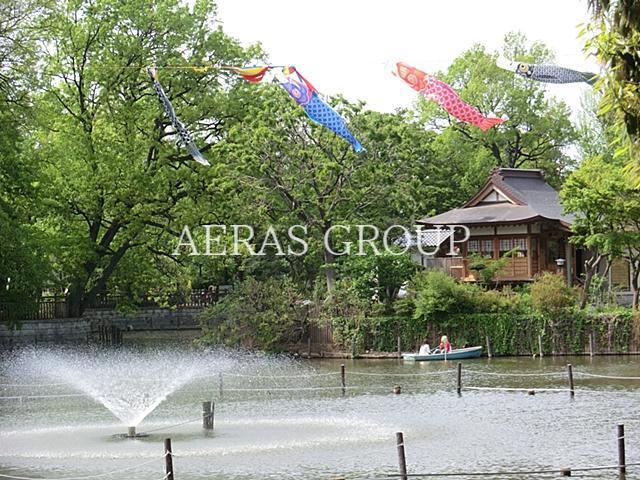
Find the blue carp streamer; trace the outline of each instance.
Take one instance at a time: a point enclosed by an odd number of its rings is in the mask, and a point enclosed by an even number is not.
[[[321,99],[314,87],[305,79],[292,67],[288,67],[284,69],[285,78],[280,84],[298,104],[302,107],[309,118],[347,140],[353,147],[354,151],[361,152],[364,150],[361,144],[350,131],[344,118],[329,105]]]

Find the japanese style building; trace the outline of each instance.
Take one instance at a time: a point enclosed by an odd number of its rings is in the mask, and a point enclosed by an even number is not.
[[[476,195],[459,208],[420,220],[418,224],[428,228],[449,225],[462,225],[469,228],[470,238],[464,244],[460,244],[460,256],[450,256],[448,246],[445,241],[435,258],[415,258],[426,267],[437,264],[454,277],[467,281],[475,281],[474,272],[469,270],[466,259],[472,252],[495,260],[514,249],[518,249],[507,265],[499,274],[496,280],[513,283],[532,281],[535,275],[548,271],[564,273],[570,285],[582,274],[583,252],[568,242],[572,217],[563,213],[558,194],[545,180],[542,170],[500,168],[493,171],[485,184]]]
[[[417,221],[418,225],[423,227],[423,245],[430,251],[437,249],[436,255],[423,255],[412,247],[412,259],[426,268],[442,270],[461,281],[476,281],[475,273],[468,268],[468,256],[473,253],[493,259],[501,258],[505,253],[516,249],[515,254],[494,280],[504,283],[522,283],[532,281],[536,275],[546,271],[565,274],[568,284],[579,283],[584,269],[584,261],[591,254],[573,246],[568,240],[571,235],[572,216],[563,213],[558,194],[545,180],[542,170],[499,168],[493,170],[485,184],[473,197],[459,208]],[[609,289],[615,293],[620,303],[627,304],[631,302],[629,261],[615,258],[608,267],[604,264],[600,268],[600,274],[606,277]],[[467,226],[471,236],[451,256],[450,231],[438,228],[453,225]]]

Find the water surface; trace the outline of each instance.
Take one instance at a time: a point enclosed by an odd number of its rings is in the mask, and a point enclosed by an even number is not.
[[[16,378],[4,362],[0,384],[0,465],[0,474],[45,478],[91,476],[119,470],[105,478],[158,480],[163,477],[162,440],[171,436],[174,448],[176,476],[179,480],[289,478],[296,479],[377,477],[398,471],[394,432],[404,432],[409,473],[535,469],[611,465],[617,462],[616,424],[624,422],[627,435],[627,462],[640,462],[640,382],[584,377],[579,372],[618,376],[640,376],[640,357],[547,357],[539,358],[480,359],[463,362],[464,386],[567,389],[566,362],[574,364],[576,394],[573,401],[567,391],[554,392],[469,391],[456,396],[455,363],[405,363],[394,360],[360,360],[274,361],[226,369],[222,376],[222,396],[219,372],[203,364],[200,374],[171,393],[137,428],[151,434],[146,438],[126,441],[113,436],[126,431],[125,426],[99,402],[83,394],[72,382],[54,386],[51,377],[31,373],[28,378]],[[201,401],[215,400],[215,432],[206,434],[201,427]],[[345,363],[347,391],[342,397],[339,364]],[[614,478],[614,471],[588,473],[580,478]],[[628,478],[640,478],[640,467],[630,467]],[[402,395],[391,394],[394,385],[402,386]],[[523,475],[517,478],[541,478]]]

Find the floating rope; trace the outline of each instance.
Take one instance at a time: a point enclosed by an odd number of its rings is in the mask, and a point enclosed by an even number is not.
[[[481,472],[453,472],[431,473],[383,474],[383,476],[373,477],[360,477],[369,480],[387,480],[405,477],[446,477],[469,476],[498,476],[503,475],[507,476],[518,475],[545,474],[557,474],[563,470],[569,470],[572,472],[582,472],[617,469],[622,467],[639,466],[640,463],[627,463],[624,465],[613,465],[586,467],[572,468],[567,467],[551,469],[533,470],[505,471]]]
[[[464,372],[469,373],[480,375],[494,376],[505,377],[566,377],[566,372],[535,373],[506,373],[494,372],[482,371],[470,369],[465,369]]]
[[[498,387],[463,387],[463,390],[493,391],[519,391],[528,392],[532,391],[539,392],[565,392],[571,390],[566,388],[562,389],[563,388],[520,388]]]
[[[454,368],[449,370],[444,370],[435,372],[413,373],[386,373],[372,372],[350,371],[346,370],[346,375],[376,376],[389,376],[410,377],[433,376],[437,375],[441,375],[447,373],[454,373]]]
[[[142,463],[116,470],[94,475],[74,477],[53,477],[49,478],[39,477],[30,477],[16,476],[4,474],[0,474],[0,478],[5,478],[19,480],[84,480],[103,477],[112,475],[127,471],[156,462],[157,462],[158,458],[163,458],[167,456],[166,452],[165,454],[161,456]]]
[[[64,386],[69,385],[69,383],[51,383],[49,384],[0,384],[0,387],[25,388],[36,388],[43,387]]]
[[[159,427],[154,429],[148,430],[146,430],[142,432],[141,433],[145,434],[172,429],[177,427],[196,422],[202,420],[202,416],[194,419],[185,421],[180,423],[167,426]]]
[[[595,374],[584,372],[578,371],[573,373],[575,373],[575,374],[588,377],[608,379],[619,380],[640,380],[640,377],[626,376],[614,376]]]
[[[342,372],[329,372],[325,373],[313,373],[298,375],[265,375],[247,374],[243,374],[223,373],[223,376],[227,376],[247,378],[264,378],[268,379],[291,378],[307,378],[314,377],[327,376],[340,375]],[[212,374],[207,376],[213,376]]]
[[[326,387],[284,387],[262,388],[225,388],[224,392],[246,392],[257,391],[255,392],[264,391],[310,391],[331,390],[350,389],[367,388],[364,386],[330,386]]]
[[[84,397],[90,397],[90,395],[82,394],[53,394],[49,395],[38,395],[6,396],[0,397],[0,400],[14,400],[33,399],[56,398]]]

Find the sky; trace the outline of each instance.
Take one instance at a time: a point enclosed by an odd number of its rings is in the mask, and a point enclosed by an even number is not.
[[[476,43],[484,44],[491,51],[500,49],[505,33],[519,30],[530,41],[541,41],[556,53],[556,63],[575,69],[598,72],[599,68],[594,58],[585,58],[582,39],[578,39],[578,25],[588,21],[587,0],[443,0],[324,0],[313,2],[302,0],[218,0],[219,18],[225,31],[245,45],[261,42],[272,64],[294,64],[321,93],[329,95],[341,94],[351,101],[365,100],[369,109],[391,112],[400,107],[410,107],[418,94],[389,73],[389,66],[399,59],[429,73],[444,70],[461,53]],[[581,94],[590,88],[587,84],[548,85],[548,92],[566,101],[575,114],[580,107]]]

